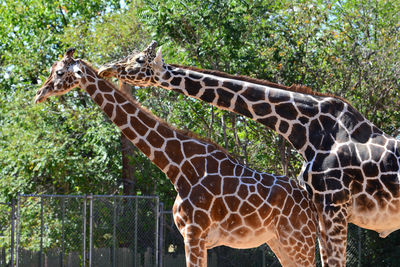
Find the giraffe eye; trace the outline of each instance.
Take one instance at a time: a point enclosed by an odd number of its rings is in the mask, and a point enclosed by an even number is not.
[[[136,60],[136,62],[141,64],[145,63],[145,61],[144,57],[140,56],[142,57],[138,57]]]
[[[56,74],[59,76],[61,76],[65,73],[63,71],[59,70],[57,72],[56,70]]]

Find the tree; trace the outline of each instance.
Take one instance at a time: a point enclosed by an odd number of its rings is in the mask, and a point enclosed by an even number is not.
[[[44,79],[49,67],[64,51],[70,44],[65,35],[74,28],[83,28],[87,31],[93,31],[95,24],[110,17],[111,12],[122,15],[125,9],[121,9],[119,1],[108,2],[102,1],[93,1],[89,3],[75,2],[54,2],[50,3],[29,1],[23,5],[6,1],[0,8],[2,8],[0,37],[2,41],[1,70],[5,75],[1,75],[0,81],[2,85],[1,96],[1,113],[0,122],[2,126],[0,163],[2,176],[0,190],[2,199],[9,199],[17,193],[92,193],[119,193],[118,184],[115,178],[121,172],[119,133],[92,104],[85,95],[78,91],[71,98],[67,97],[37,106],[32,105],[34,93]],[[79,25],[92,25],[85,27],[79,27]]]

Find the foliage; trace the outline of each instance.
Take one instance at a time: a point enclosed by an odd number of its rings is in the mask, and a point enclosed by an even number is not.
[[[283,1],[275,2],[255,1],[247,2],[231,0],[223,1],[155,1],[147,0],[148,6],[142,10],[141,17],[155,32],[155,39],[162,40],[167,61],[221,70],[226,72],[244,74],[285,84],[305,84],[318,91],[329,92],[346,97],[351,102],[374,123],[385,131],[396,134],[399,112],[397,105],[392,105],[390,95],[398,95],[400,71],[397,67],[399,61],[398,54],[393,53],[398,47],[398,9],[390,3],[383,4],[356,2],[329,2],[323,1],[301,2]],[[242,118],[236,118],[238,135],[244,138],[245,147],[241,146],[234,134],[227,139],[233,146],[230,151],[245,158],[245,162],[262,169],[287,174],[294,178],[300,171],[299,156],[290,148],[286,148],[281,139],[272,133],[266,134],[266,130],[261,126]],[[213,128],[217,134],[225,131],[218,127],[223,119],[220,111],[215,118],[211,108],[203,105],[204,113],[196,109],[200,116],[211,113],[216,125],[203,125],[203,128]],[[251,137],[248,127],[255,130],[253,136],[264,136],[266,140]],[[247,128],[240,128],[239,121],[246,121]],[[381,21],[371,26],[371,17]],[[216,134],[217,142],[221,144],[227,138],[221,139]],[[261,150],[260,144],[272,144]],[[246,159],[246,154],[256,155],[250,159]],[[389,23],[381,23],[387,15]],[[264,162],[257,161],[257,157],[262,157]],[[275,170],[269,166],[279,166]],[[393,108],[387,111],[388,104]],[[251,154],[246,151],[258,151]]]
[[[76,27],[93,21],[108,10],[112,10],[120,7],[119,1],[106,1],[102,0],[88,1],[37,1],[33,0],[13,1],[6,0],[1,2],[0,9],[0,36],[1,60],[2,64],[10,74],[18,80],[27,84],[37,84],[38,75],[44,70],[48,70],[54,60],[65,47],[62,38],[62,34],[68,25],[73,25]]]
[[[2,22],[0,27],[1,53],[1,108],[0,123],[2,127],[1,144],[1,176],[0,199],[8,199],[18,192],[23,193],[45,192],[52,193],[80,193],[95,190],[99,193],[113,191],[116,183],[115,176],[119,171],[119,165],[115,164],[118,147],[115,134],[110,127],[104,124],[104,119],[100,114],[91,112],[93,105],[87,105],[83,96],[73,101],[56,100],[56,104],[33,106],[34,91],[47,75],[47,71],[66,46],[63,39],[64,29],[70,25],[76,26],[94,21],[98,17],[120,7],[119,1],[109,2],[99,0],[89,2],[71,1],[67,2],[59,1],[2,1],[0,16]],[[81,111],[89,106],[89,112],[84,115]],[[87,183],[87,177],[92,177],[92,182]],[[99,130],[95,130],[100,125],[105,125]],[[105,183],[97,183],[104,179]]]
[[[266,64],[259,56],[258,50],[263,43],[259,41],[273,32],[273,25],[269,24],[264,14],[269,13],[278,8],[280,4],[266,3],[259,1],[254,1],[250,4],[239,1],[172,1],[145,1],[149,5],[141,11],[141,18],[155,31],[154,38],[162,42],[164,47],[163,51],[167,62],[198,66],[204,68],[218,69],[230,73],[237,73],[264,78],[272,77],[275,69],[273,66],[269,72],[263,68]],[[281,153],[283,140],[261,126],[242,117],[218,110],[202,103],[193,102],[181,96],[174,96],[172,101],[168,101],[167,106],[172,110],[187,111],[190,115],[180,112],[169,115],[169,121],[175,122],[180,127],[186,128],[212,139],[226,148],[236,157],[241,158],[243,162],[259,169],[277,173],[285,173],[295,178],[301,166],[301,161],[291,160],[288,172],[284,165],[288,158],[295,158],[299,159],[299,155]],[[181,125],[185,121],[190,122],[190,125]],[[171,109],[172,104],[180,105]],[[174,114],[179,117],[175,120],[173,118]]]
[[[118,133],[110,124],[105,124],[103,115],[95,110],[93,106],[78,106],[71,101],[64,101],[56,104],[38,105],[26,104],[26,99],[32,99],[32,95],[22,90],[16,93],[12,106],[7,110],[3,109],[4,120],[2,120],[1,151],[0,155],[1,169],[0,190],[4,196],[12,196],[18,193],[56,193],[60,194],[73,193],[84,193],[97,192],[108,193],[110,189],[116,190],[116,183],[115,178],[119,172],[119,168],[111,168],[118,160],[117,150],[119,150]]]

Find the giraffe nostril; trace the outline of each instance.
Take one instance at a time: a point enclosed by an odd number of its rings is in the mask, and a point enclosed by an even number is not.
[[[35,104],[42,102],[43,98],[42,96],[42,92],[37,92],[36,96],[34,100]]]
[[[107,78],[112,77],[113,73],[113,67],[106,65],[103,66],[99,68],[101,69],[98,70],[98,74],[102,77]]]

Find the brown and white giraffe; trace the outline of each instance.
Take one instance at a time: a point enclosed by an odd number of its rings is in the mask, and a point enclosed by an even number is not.
[[[315,242],[317,227],[316,213],[306,191],[293,180],[283,176],[277,176],[253,170],[243,165],[218,146],[210,142],[195,137],[192,133],[176,130],[144,109],[129,96],[118,90],[109,82],[99,77],[95,69],[84,61],[72,58],[74,50],[69,49],[63,59],[52,66],[50,76],[37,93],[35,103],[41,102],[50,96],[64,94],[76,87],[83,88],[100,107],[131,141],[155,164],[167,175],[178,194],[173,207],[174,222],[184,238],[187,266],[206,266],[207,257],[206,250],[216,246],[224,245],[236,248],[252,248],[267,243],[277,256],[283,266],[315,266]]]
[[[348,222],[379,232],[381,237],[385,237],[392,232],[400,228],[400,184],[399,179],[400,141],[385,134],[364,117],[346,101],[337,97],[312,91],[308,88],[297,86],[288,87],[265,81],[242,76],[235,76],[220,72],[189,67],[165,64],[162,58],[160,48],[156,54],[156,42],[153,41],[143,52],[136,52],[117,62],[104,65],[99,72],[104,78],[113,76],[127,83],[138,86],[155,86],[175,91],[207,102],[220,108],[244,115],[267,126],[283,136],[295,147],[305,160],[299,179],[305,182],[319,215],[319,225],[322,237],[320,241],[326,245],[328,249],[323,257],[325,262],[332,266],[344,266],[346,257],[347,226]]]

